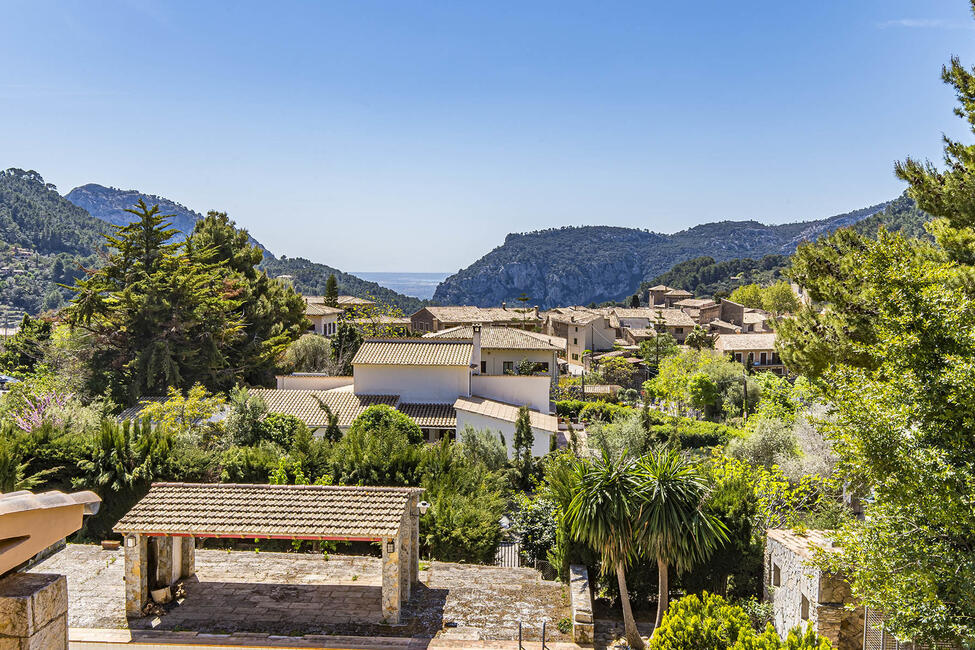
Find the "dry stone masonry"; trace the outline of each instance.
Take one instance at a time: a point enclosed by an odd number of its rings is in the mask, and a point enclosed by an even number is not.
[[[67,650],[68,623],[67,619],[68,599],[66,578],[61,575],[32,573],[13,573],[0,580],[0,650]]]

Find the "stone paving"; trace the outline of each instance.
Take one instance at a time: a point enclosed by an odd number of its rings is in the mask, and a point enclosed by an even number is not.
[[[196,577],[184,582],[186,597],[168,607],[164,615],[127,620],[124,615],[123,551],[106,551],[97,546],[70,545],[30,570],[38,572],[61,573],[68,577],[69,625],[73,628],[126,628],[200,632],[217,634],[248,632],[285,635],[330,634],[467,639],[517,639],[519,619],[526,639],[540,639],[542,621],[548,619],[546,638],[553,641],[570,640],[556,630],[558,620],[570,617],[567,590],[561,583],[542,580],[537,570],[525,568],[518,569],[434,562],[421,564],[420,583],[403,611],[403,624],[396,626],[381,625],[381,560],[377,557],[300,554],[213,550],[196,551]]]

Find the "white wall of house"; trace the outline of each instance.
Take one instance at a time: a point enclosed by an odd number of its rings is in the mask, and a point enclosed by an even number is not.
[[[334,335],[337,331],[338,319],[338,314],[332,314],[330,315],[310,315],[306,317],[312,322],[312,330],[319,335],[330,336]]]
[[[481,373],[489,375],[503,375],[510,363],[511,372],[517,372],[518,365],[522,360],[527,359],[533,362],[548,364],[548,374],[552,379],[557,378],[557,355],[556,351],[532,350],[482,349],[481,356]]]
[[[276,377],[277,383],[276,388],[280,390],[285,389],[297,389],[328,390],[353,385],[353,378],[350,376],[332,376],[313,374],[298,373],[290,375],[279,375]]]
[[[486,375],[474,375],[471,380],[471,394],[478,396],[519,406],[526,405],[543,413],[548,413],[550,409],[550,378],[544,375],[532,376],[502,375],[498,376]]]
[[[355,365],[354,370],[354,393],[362,395],[399,395],[402,402],[432,403],[453,403],[458,396],[470,396],[470,372],[468,367],[434,366]]]
[[[584,351],[588,350],[595,352],[612,350],[615,342],[615,329],[609,327],[607,319],[597,319],[587,325],[579,325],[569,324],[567,330],[567,350],[569,363],[581,365]]]
[[[503,436],[509,459],[513,456],[513,443],[515,428],[515,423],[479,414],[456,410],[458,439],[468,424],[478,431],[486,429],[494,432],[498,432]],[[533,427],[533,434],[534,438],[532,450],[533,456],[539,457],[549,453],[552,437],[554,433]]]

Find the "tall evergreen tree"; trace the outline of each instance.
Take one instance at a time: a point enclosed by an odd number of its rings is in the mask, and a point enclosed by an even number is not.
[[[334,274],[330,274],[326,282],[325,293],[324,300],[325,298],[325,304],[332,307],[336,307],[338,302],[338,287],[337,280]]]

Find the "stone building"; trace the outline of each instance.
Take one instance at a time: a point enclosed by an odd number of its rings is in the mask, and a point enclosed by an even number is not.
[[[791,530],[773,529],[766,532],[764,598],[773,604],[775,629],[784,638],[791,629],[812,624],[817,633],[829,640],[837,650],[859,650],[863,647],[864,609],[860,605],[849,611],[845,605],[853,603],[848,583],[841,576],[821,571],[810,563],[817,548],[829,552],[834,546],[828,531],[807,531],[802,534]]]

